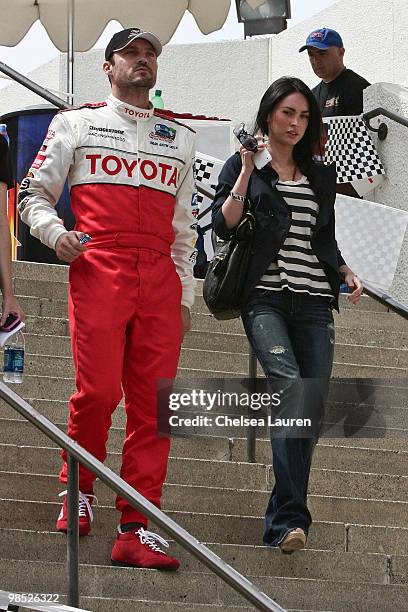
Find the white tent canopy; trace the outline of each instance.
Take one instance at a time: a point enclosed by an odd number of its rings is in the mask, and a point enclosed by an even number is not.
[[[110,20],[117,20],[125,27],[138,27],[155,33],[164,44],[170,40],[184,14],[188,10],[194,17],[199,28],[203,34],[208,34],[222,27],[227,17],[230,6],[230,0],[73,0],[73,50],[82,52],[89,50],[96,42]],[[54,45],[62,52],[68,51],[68,40],[67,25],[69,21],[70,0],[12,0],[0,0],[0,10],[2,25],[0,32],[0,45],[13,46],[19,43],[36,20],[41,21]]]

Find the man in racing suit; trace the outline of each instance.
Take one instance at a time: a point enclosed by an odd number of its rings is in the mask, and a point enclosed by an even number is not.
[[[157,434],[157,380],[175,377],[182,337],[190,325],[189,309],[193,303],[194,285],[192,273],[195,237],[191,204],[193,188],[192,161],[194,154],[194,133],[189,127],[160,115],[149,103],[149,91],[156,83],[157,59],[162,45],[154,35],[134,28],[115,33],[106,50],[103,68],[111,83],[112,95],[104,102],[58,113],[52,122],[45,140],[19,192],[19,208],[22,219],[31,227],[31,233],[56,251],[59,258],[70,263],[69,280],[69,315],[77,392],[71,397],[68,429],[69,435],[102,462],[106,457],[106,443],[112,415],[124,392],[127,419],[121,471],[122,478],[159,508],[169,451],[169,438]],[[116,505],[122,516],[112,554],[113,564],[170,569],[178,569],[178,560],[165,554],[159,547],[168,543],[146,529],[147,519],[118,496]],[[80,498],[79,525],[81,536],[90,533],[94,475],[84,467],[79,466]],[[72,209],[76,220],[75,231],[67,231],[54,210],[68,175]],[[66,497],[57,524],[57,530],[67,531]],[[59,477],[63,483],[67,480],[66,457],[63,453],[64,464]],[[92,239],[85,245],[79,241],[87,233]]]

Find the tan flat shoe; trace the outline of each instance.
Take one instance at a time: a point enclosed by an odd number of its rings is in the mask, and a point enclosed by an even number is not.
[[[306,536],[304,531],[300,528],[289,532],[284,539],[279,545],[281,552],[285,554],[292,554],[294,551],[299,550],[304,548],[306,544]]]

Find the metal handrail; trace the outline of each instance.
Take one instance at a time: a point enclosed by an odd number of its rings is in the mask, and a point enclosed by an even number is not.
[[[364,282],[364,293],[384,305],[391,310],[395,312],[405,319],[408,319],[408,306],[407,306],[381,290],[375,287],[369,283]]]
[[[2,72],[31,91],[53,104],[58,108],[63,109],[67,109],[72,108],[72,106],[45,88],[39,85],[27,77],[23,75],[6,64],[0,61],[0,72]]]
[[[2,382],[0,382],[0,397],[71,456],[68,477],[70,486],[72,468],[78,469],[77,461],[94,473],[99,479],[165,531],[184,548],[196,557],[235,590],[258,609],[267,612],[286,612],[283,608],[261,591],[252,583],[205,546],[179,525],[145,498],[111,470],[78,444]],[[71,510],[76,506],[70,506],[71,524],[78,526],[78,503],[74,515]],[[77,585],[70,585],[69,594],[76,591]],[[69,605],[76,605],[77,602],[68,601]],[[68,536],[70,536],[70,524],[68,524]],[[76,533],[76,541],[73,545],[77,545],[78,533]]]
[[[388,127],[386,123],[382,123],[376,128],[370,125],[370,120],[377,117],[382,115],[403,126],[408,127],[408,119],[402,116],[387,110],[382,107],[377,108],[362,114],[362,116],[368,128],[372,131],[378,133],[378,138],[381,140],[385,140],[388,134]]]
[[[378,138],[384,141],[388,134],[388,125],[381,122],[377,129],[370,125],[370,120],[379,116],[384,116],[405,127],[408,127],[408,118],[399,115],[382,107],[379,107],[363,114],[362,116],[368,128],[372,131],[378,133]],[[383,291],[375,287],[369,283],[364,282],[364,292],[372,298],[386,306],[407,320],[408,317],[408,307]]]

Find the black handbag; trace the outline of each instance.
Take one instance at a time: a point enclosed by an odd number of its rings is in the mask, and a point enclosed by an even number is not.
[[[214,256],[208,267],[203,286],[203,294],[204,300],[209,310],[217,320],[225,320],[240,317],[240,308],[252,251],[253,236],[255,227],[255,218],[249,206],[230,241],[221,241],[217,244]]]

